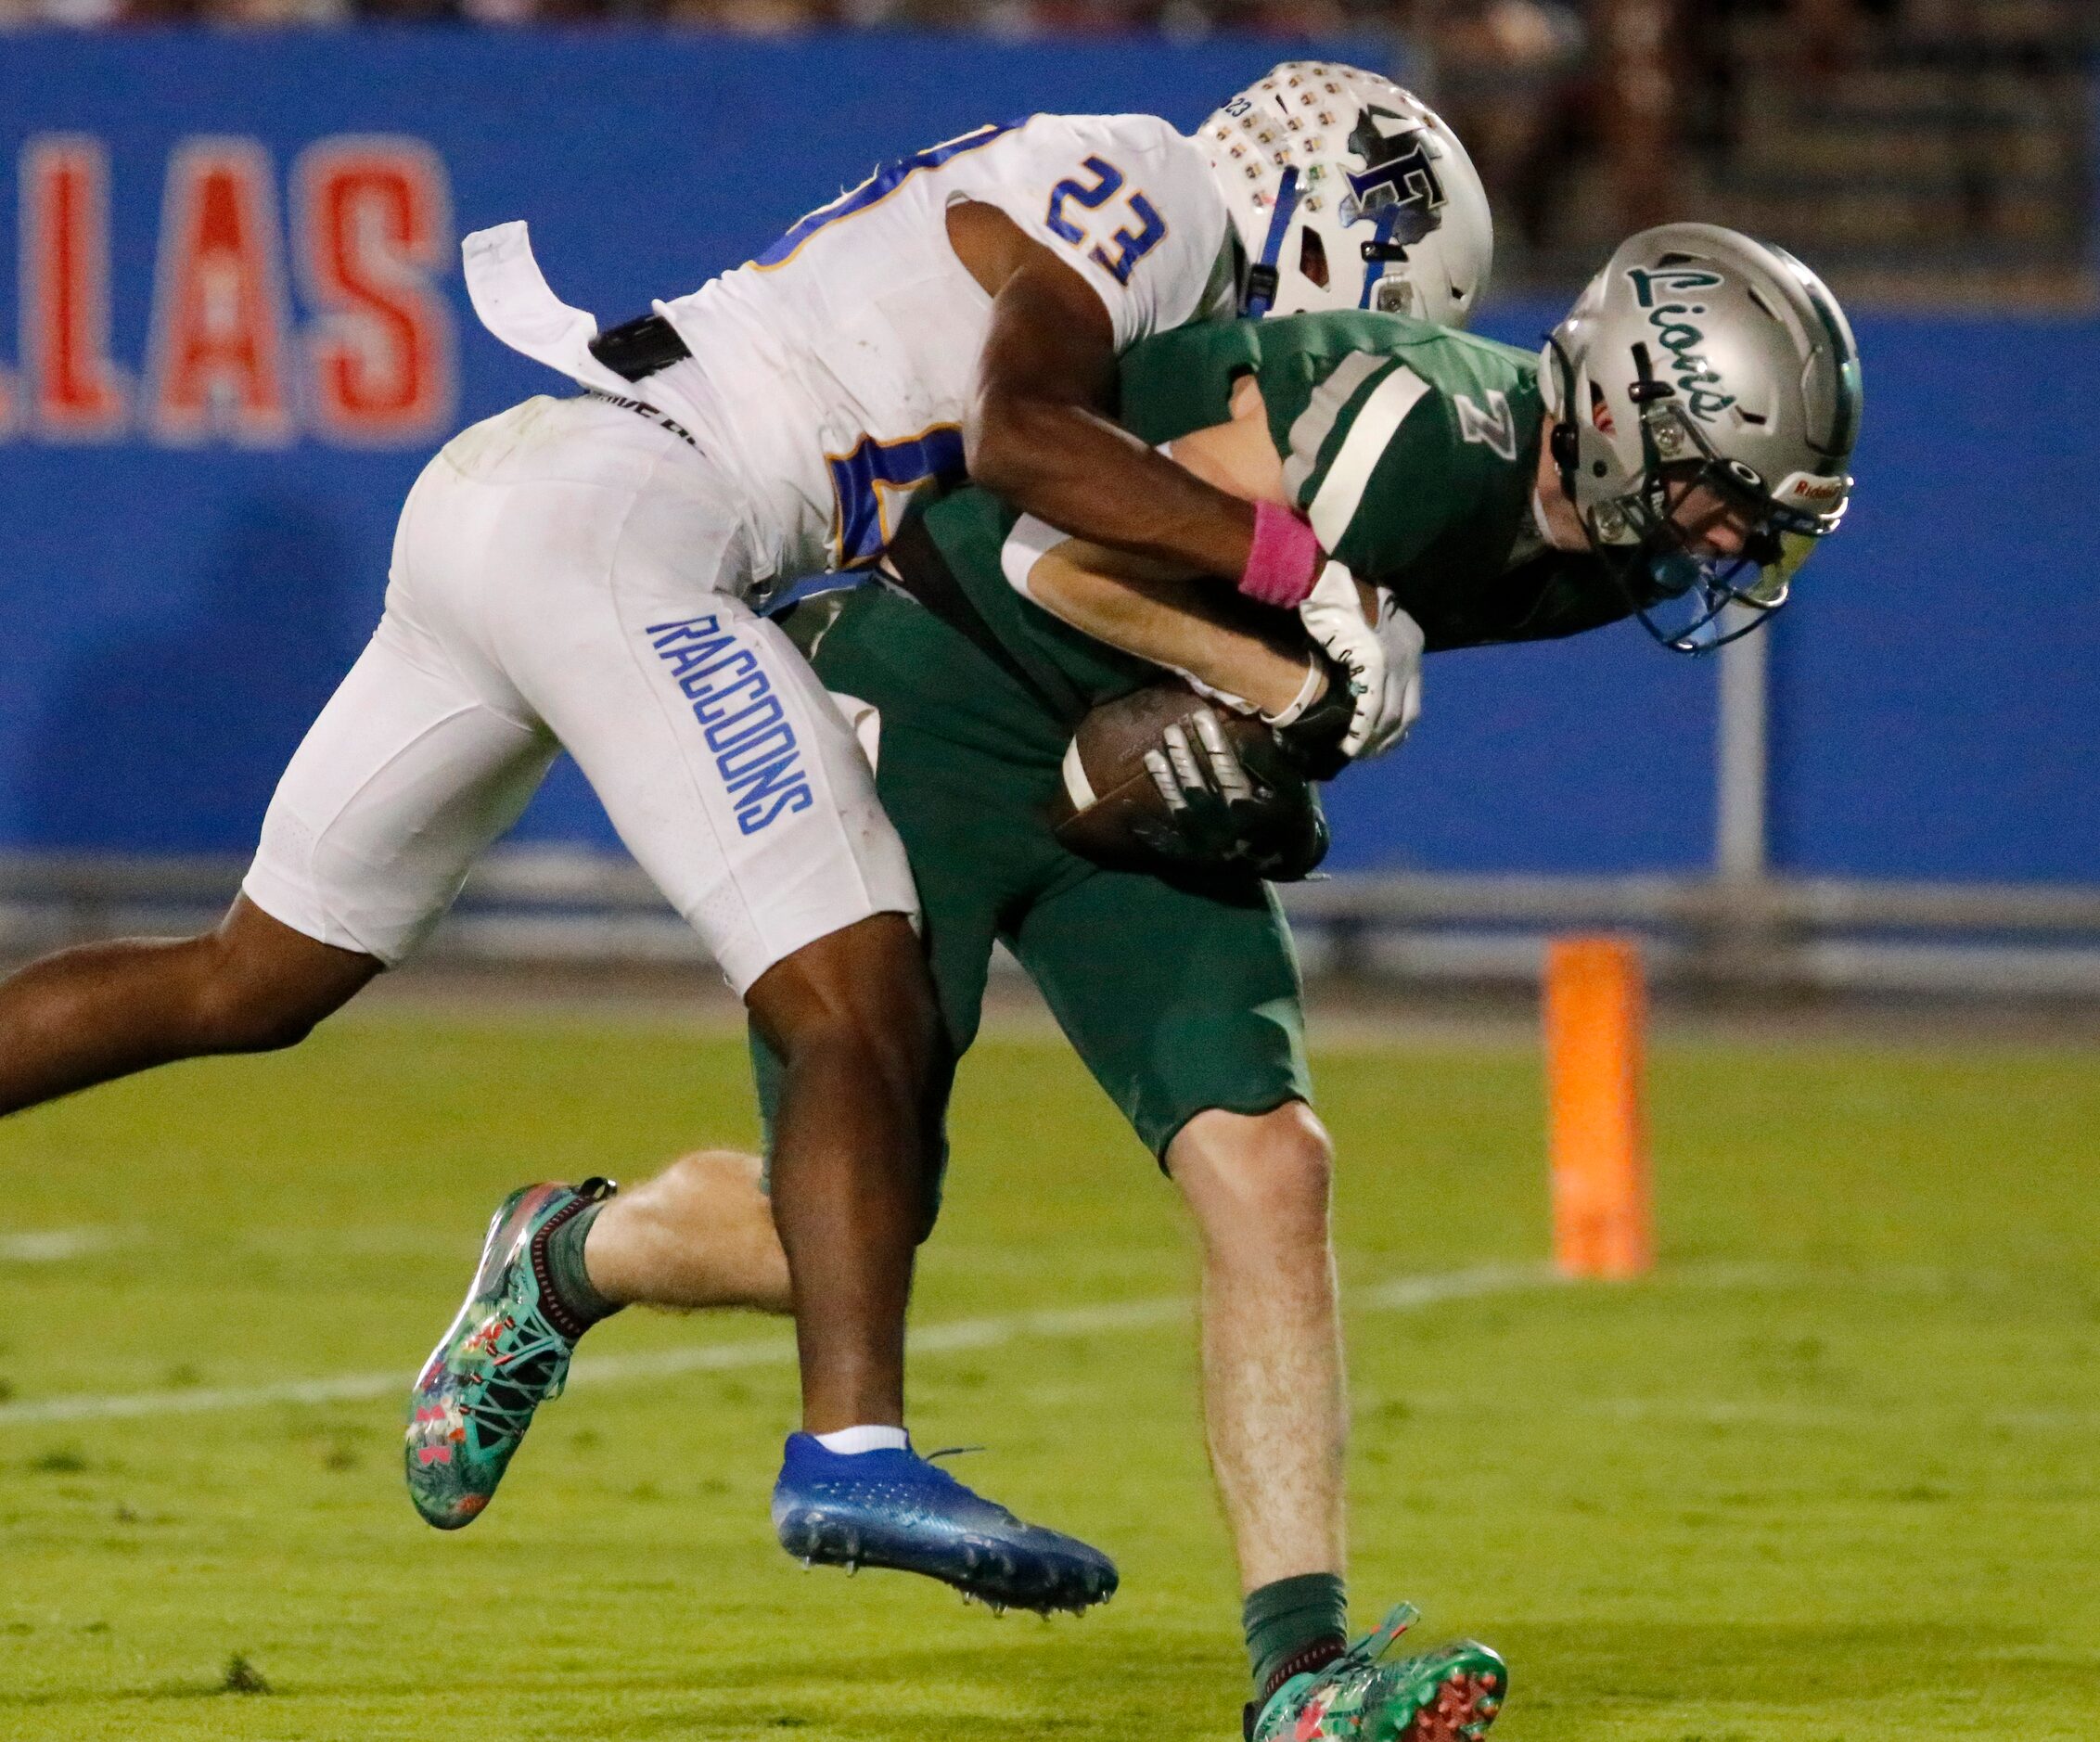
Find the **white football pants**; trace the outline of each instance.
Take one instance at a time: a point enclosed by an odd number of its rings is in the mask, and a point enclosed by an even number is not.
[[[309,937],[394,964],[412,952],[455,900],[475,858],[514,823],[562,747],[575,757],[633,855],[707,944],[739,996],[769,967],[813,941],[878,912],[918,912],[907,859],[877,799],[869,768],[843,719],[788,638],[737,598],[748,579],[749,545],[734,486],[685,440],[642,415],[602,399],[540,397],[462,432],[433,459],[412,490],[399,522],[384,615],[371,642],[303,740],[275,791],[244,890],[256,906]]]

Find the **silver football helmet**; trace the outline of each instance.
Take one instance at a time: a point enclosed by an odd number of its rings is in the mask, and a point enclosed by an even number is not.
[[[1820,540],[1842,523],[1853,485],[1847,468],[1859,429],[1863,399],[1859,352],[1845,315],[1822,280],[1788,253],[1718,225],[1672,223],[1626,240],[1548,339],[1540,374],[1563,487],[1581,517],[1593,548],[1627,589],[1637,614],[1657,638],[1679,651],[1703,652],[1755,627],[1786,601],[1792,579]],[[1671,519],[1671,507],[1697,485],[1707,485],[1752,529],[1741,556],[1700,555]],[[1721,617],[1731,604],[1755,614],[1724,634]]]
[[[1248,264],[1240,312],[1249,315],[1362,308],[1407,314],[1446,325],[1463,326],[1486,285],[1492,259],[1492,229],[1486,192],[1466,151],[1448,126],[1412,94],[1380,75],[1330,62],[1285,62],[1216,111],[1197,133],[1223,194]]]

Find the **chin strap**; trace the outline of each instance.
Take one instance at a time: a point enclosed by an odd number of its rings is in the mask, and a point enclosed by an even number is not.
[[[1547,334],[1546,342],[1558,380],[1558,411],[1548,437],[1550,451],[1556,465],[1564,494],[1580,516],[1581,512],[1576,489],[1580,434],[1570,409],[1575,399],[1576,377],[1574,367],[1556,332]]]
[[[1275,199],[1271,224],[1264,239],[1261,258],[1249,269],[1241,312],[1248,319],[1265,316],[1275,301],[1280,282],[1277,262],[1284,238],[1294,217],[1300,200],[1299,170],[1293,165],[1284,169]]]

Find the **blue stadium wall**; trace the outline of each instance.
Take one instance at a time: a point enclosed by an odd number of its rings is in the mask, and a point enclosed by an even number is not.
[[[0,851],[242,853],[277,772],[377,620],[396,505],[443,433],[556,382],[474,325],[455,270],[458,235],[526,215],[553,285],[610,323],[745,258],[877,160],[1030,109],[1152,109],[1186,126],[1277,56],[1274,44],[1058,45],[863,37],[769,45],[625,34],[531,38],[437,32],[294,37],[0,37]],[[2100,473],[2100,321],[1927,319],[1859,312],[1870,402],[1853,523],[1816,565],[1773,639],[1774,857],[1788,870],[1872,876],[2092,881],[2100,877],[2100,570],[2094,533]],[[1402,756],[1350,775],[1335,802],[1341,866],[1578,872],[1697,869],[1710,853],[1715,685],[1711,666],[1665,656],[1629,625],[1567,645],[1449,655],[1430,662],[1425,722]],[[582,780],[564,764],[519,829],[521,839],[610,843]],[[1482,327],[1530,344],[1554,311],[1499,304]],[[232,366],[245,399],[197,403],[196,383]]]

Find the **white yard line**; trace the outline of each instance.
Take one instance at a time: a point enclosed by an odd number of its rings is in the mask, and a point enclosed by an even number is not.
[[[205,1388],[119,1394],[78,1394],[0,1405],[0,1427],[211,1413],[275,1405],[355,1402],[404,1393],[415,1374],[406,1365],[383,1371],[241,1388]],[[1193,1298],[1176,1295],[1112,1304],[937,1322],[913,1327],[909,1345],[916,1355],[951,1353],[998,1347],[1024,1339],[1122,1334],[1184,1321],[1194,1309]],[[794,1345],[786,1330],[743,1341],[577,1361],[570,1388],[793,1364]],[[1489,1266],[1397,1280],[1354,1294],[1351,1304],[1367,1311],[1410,1312],[1446,1301],[1554,1286],[1557,1278],[1546,1266]]]
[[[402,1395],[414,1375],[403,1368],[241,1388],[205,1388],[119,1394],[77,1394],[0,1405],[0,1428],[213,1413],[285,1404],[326,1404]],[[1175,1295],[1108,1304],[941,1321],[914,1326],[910,1345],[915,1355],[941,1355],[1002,1347],[1022,1339],[1121,1335],[1183,1323],[1194,1313],[1194,1298]],[[1631,1424],[1649,1420],[1811,1430],[1886,1426],[1886,1414],[1867,1409],[1695,1398],[1589,1398],[1562,1406],[1569,1413]],[[1947,1291],[1956,1281],[1949,1274],[1924,1268],[1845,1273],[1788,1264],[1714,1263],[1665,1272],[1655,1280],[1665,1286],[1757,1292],[1825,1287],[1898,1293]],[[756,1339],[687,1348],[579,1360],[570,1377],[571,1389],[793,1364],[794,1342],[784,1329]],[[1360,1313],[1414,1313],[1449,1302],[1544,1290],[1566,1285],[1549,1265],[1486,1265],[1395,1279],[1350,1292],[1347,1304]],[[2088,1432],[2100,1428],[2100,1411],[2004,1412],[1974,1418],[1972,1426],[2017,1431]],[[1460,1401],[1426,1393],[1396,1399],[1409,1407],[1437,1414]]]
[[[89,1227],[0,1235],[0,1263],[55,1263],[102,1251],[117,1244],[113,1230]]]

